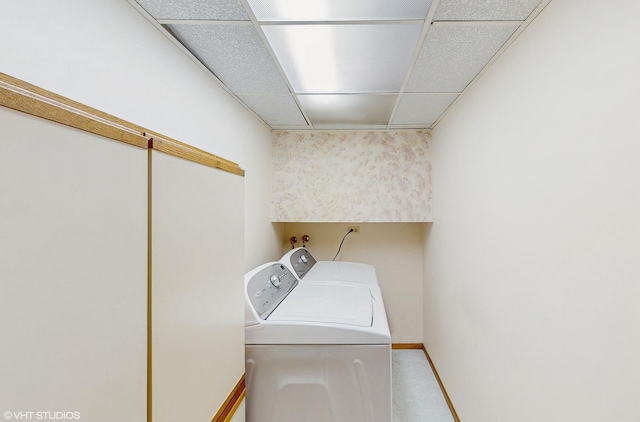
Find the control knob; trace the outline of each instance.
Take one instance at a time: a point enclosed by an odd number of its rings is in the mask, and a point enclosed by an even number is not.
[[[306,254],[305,256],[304,254],[300,256],[300,262],[304,263],[304,264],[308,263],[308,258],[307,260]]]
[[[270,276],[270,284],[277,288],[279,288],[281,285],[281,281],[279,276],[274,274]]]

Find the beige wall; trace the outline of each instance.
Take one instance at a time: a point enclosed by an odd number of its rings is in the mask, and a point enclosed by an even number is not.
[[[636,1],[554,0],[436,127],[433,134],[434,225],[425,229],[424,340],[462,421],[640,421],[640,359],[640,264],[640,165],[640,51],[638,47],[640,4]]]
[[[343,237],[348,230],[347,226],[360,225],[361,233],[347,235],[337,260],[359,262],[374,265],[376,269],[378,280],[382,291],[392,336],[392,343],[422,343],[422,264],[423,224],[415,223],[370,223],[366,224],[354,223],[286,223],[283,233],[282,253],[287,252],[291,247],[288,240],[292,235],[298,238],[297,246],[302,246],[302,235],[307,234],[312,239],[306,246],[317,260],[331,260],[336,253]]]
[[[273,258],[279,247],[279,227],[270,224],[270,175],[271,137],[270,130],[220,87],[218,83],[183,53],[126,1],[98,0],[63,0],[57,1],[36,0],[27,2],[13,1],[3,2],[0,18],[0,71],[59,94],[236,162],[245,170],[245,225],[247,270]]]
[[[171,422],[179,420],[210,420],[217,412],[244,373],[244,303],[243,284],[230,282],[243,279],[243,180],[240,176],[152,150],[151,158],[152,168],[151,262],[152,288],[152,372],[153,422]]]
[[[205,72],[184,54],[125,1],[99,0],[64,0],[58,1],[37,0],[27,2],[13,1],[3,2],[0,17],[0,71],[28,82],[239,163],[246,173],[244,180],[245,199],[244,232],[236,235],[245,237],[244,264],[246,270],[279,256],[282,225],[270,223],[270,175],[271,137],[270,130],[236,101]],[[238,420],[244,420],[243,415],[237,415]]]
[[[146,418],[147,378],[147,152],[143,149],[104,138],[0,106],[0,409],[6,420],[19,418],[13,412],[33,412],[31,419],[50,419],[34,412],[78,412],[79,419],[103,422],[116,420],[129,422],[142,421]]]

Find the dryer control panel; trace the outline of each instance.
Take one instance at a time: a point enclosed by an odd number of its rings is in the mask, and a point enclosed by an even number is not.
[[[298,282],[295,276],[283,265],[279,263],[275,263],[263,269],[254,275],[247,284],[247,294],[254,309],[261,319],[266,319],[294,288]]]
[[[303,248],[300,248],[291,254],[290,261],[291,266],[301,280],[306,274],[315,264],[317,262],[313,256],[311,255],[309,251]]]

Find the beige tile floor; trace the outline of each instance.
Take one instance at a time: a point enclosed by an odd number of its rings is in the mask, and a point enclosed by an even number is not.
[[[393,407],[393,422],[455,422],[437,381],[423,351],[419,350],[392,350],[392,377],[393,387],[392,391]]]

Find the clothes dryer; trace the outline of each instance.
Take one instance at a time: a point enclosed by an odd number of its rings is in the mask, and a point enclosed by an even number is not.
[[[266,263],[245,275],[246,408],[247,422],[391,422],[391,339],[384,305],[379,287],[359,284],[329,281],[301,283],[283,263]]]
[[[309,251],[303,247],[299,247],[289,251],[281,258],[280,262],[287,266],[301,281],[326,281],[347,282],[361,284],[369,286],[378,286],[378,281],[374,265],[351,262],[335,261],[317,261]]]

